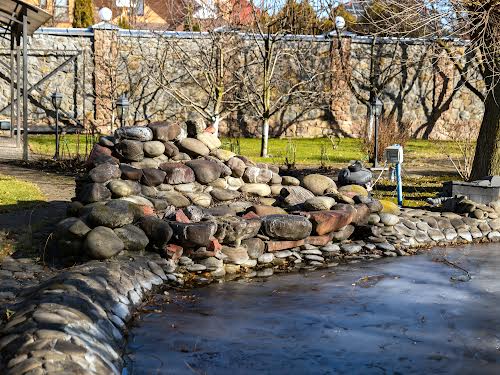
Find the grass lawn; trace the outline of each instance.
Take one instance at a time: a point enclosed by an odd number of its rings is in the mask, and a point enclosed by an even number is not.
[[[35,202],[44,201],[45,197],[40,190],[35,184],[17,179],[13,177],[2,175],[0,173],[0,212],[4,212],[10,210],[14,204],[16,205],[16,209],[23,205],[29,206]]]
[[[257,162],[266,162],[280,165],[285,164],[286,159],[293,161],[294,157],[296,165],[338,165],[347,163],[352,160],[366,160],[367,156],[362,150],[362,143],[360,139],[344,138],[336,141],[334,146],[328,138],[304,139],[269,139],[269,158],[260,158],[260,138],[244,138],[236,139],[222,138],[223,148],[231,150],[237,153],[248,157]],[[446,160],[446,152],[458,157],[459,153],[458,147],[452,142],[440,141],[410,140],[405,148],[405,160],[407,165],[417,164],[436,159]],[[29,141],[31,149],[34,153],[50,157],[54,155],[55,147],[54,135],[30,135]],[[78,146],[78,135],[63,135],[61,139],[61,145],[60,152],[63,157],[76,157]],[[85,136],[80,134],[80,154],[85,156]],[[89,150],[91,140],[89,139]]]

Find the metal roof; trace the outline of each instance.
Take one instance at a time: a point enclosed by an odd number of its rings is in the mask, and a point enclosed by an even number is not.
[[[24,12],[26,12],[27,18],[27,29],[30,36],[42,25],[52,17],[50,14],[38,7],[21,0],[0,0],[0,24],[4,30],[4,33],[16,33],[17,29],[21,33],[22,27],[22,23]]]

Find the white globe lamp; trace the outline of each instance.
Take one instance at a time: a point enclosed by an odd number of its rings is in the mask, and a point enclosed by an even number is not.
[[[98,13],[100,19],[104,22],[110,22],[112,18],[112,11],[110,8],[104,7],[100,9]]]
[[[346,24],[345,19],[341,16],[336,16],[335,19],[335,26],[338,31],[342,31],[346,26]]]

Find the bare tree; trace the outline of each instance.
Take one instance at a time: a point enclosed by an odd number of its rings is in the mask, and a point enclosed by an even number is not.
[[[261,121],[262,132],[261,157],[268,157],[268,144],[270,124],[273,118],[289,108],[300,106],[301,114],[305,114],[309,110],[328,106],[325,83],[329,74],[328,65],[320,66],[321,62],[326,64],[328,59],[313,59],[314,49],[319,47],[313,38],[297,37],[291,34],[297,33],[296,24],[290,21],[290,12],[279,12],[280,4],[275,2],[263,3],[257,5],[252,3],[254,21],[251,27],[247,28],[245,37],[246,43],[244,52],[247,63],[244,69],[237,72],[241,85],[239,95],[244,101],[248,101],[250,109],[255,117]],[[308,14],[308,18],[301,18],[304,29],[311,29],[310,25],[306,25],[303,21],[316,22],[316,18],[311,16],[310,7],[299,7],[293,10],[295,19],[302,16],[296,13],[302,10]]]
[[[487,0],[483,1],[463,0],[372,0],[359,2],[365,9],[363,21],[373,35],[389,35],[403,38],[416,35],[434,42],[440,46],[449,41],[458,40],[466,44],[461,60],[454,59],[461,78],[460,84],[467,88],[475,87],[472,91],[484,100],[484,114],[477,142],[471,177],[473,179],[492,174],[500,174],[500,0]],[[480,72],[481,82],[479,86],[472,85],[465,66]],[[484,91],[476,87],[484,86]],[[465,59],[467,66],[460,61]],[[376,1],[378,7],[372,7]]]

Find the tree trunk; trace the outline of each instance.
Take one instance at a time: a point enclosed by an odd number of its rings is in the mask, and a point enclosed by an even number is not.
[[[215,130],[214,135],[218,137],[219,135],[219,127],[220,119],[221,121],[220,115],[216,115],[212,125]]]
[[[267,118],[263,120],[262,129],[261,150],[261,157],[268,157],[268,148],[269,128],[269,118],[268,120]]]
[[[500,175],[500,82],[497,82],[489,91],[485,101],[485,108],[482,122],[477,142],[471,176],[471,180],[476,180],[486,176],[495,175]]]

